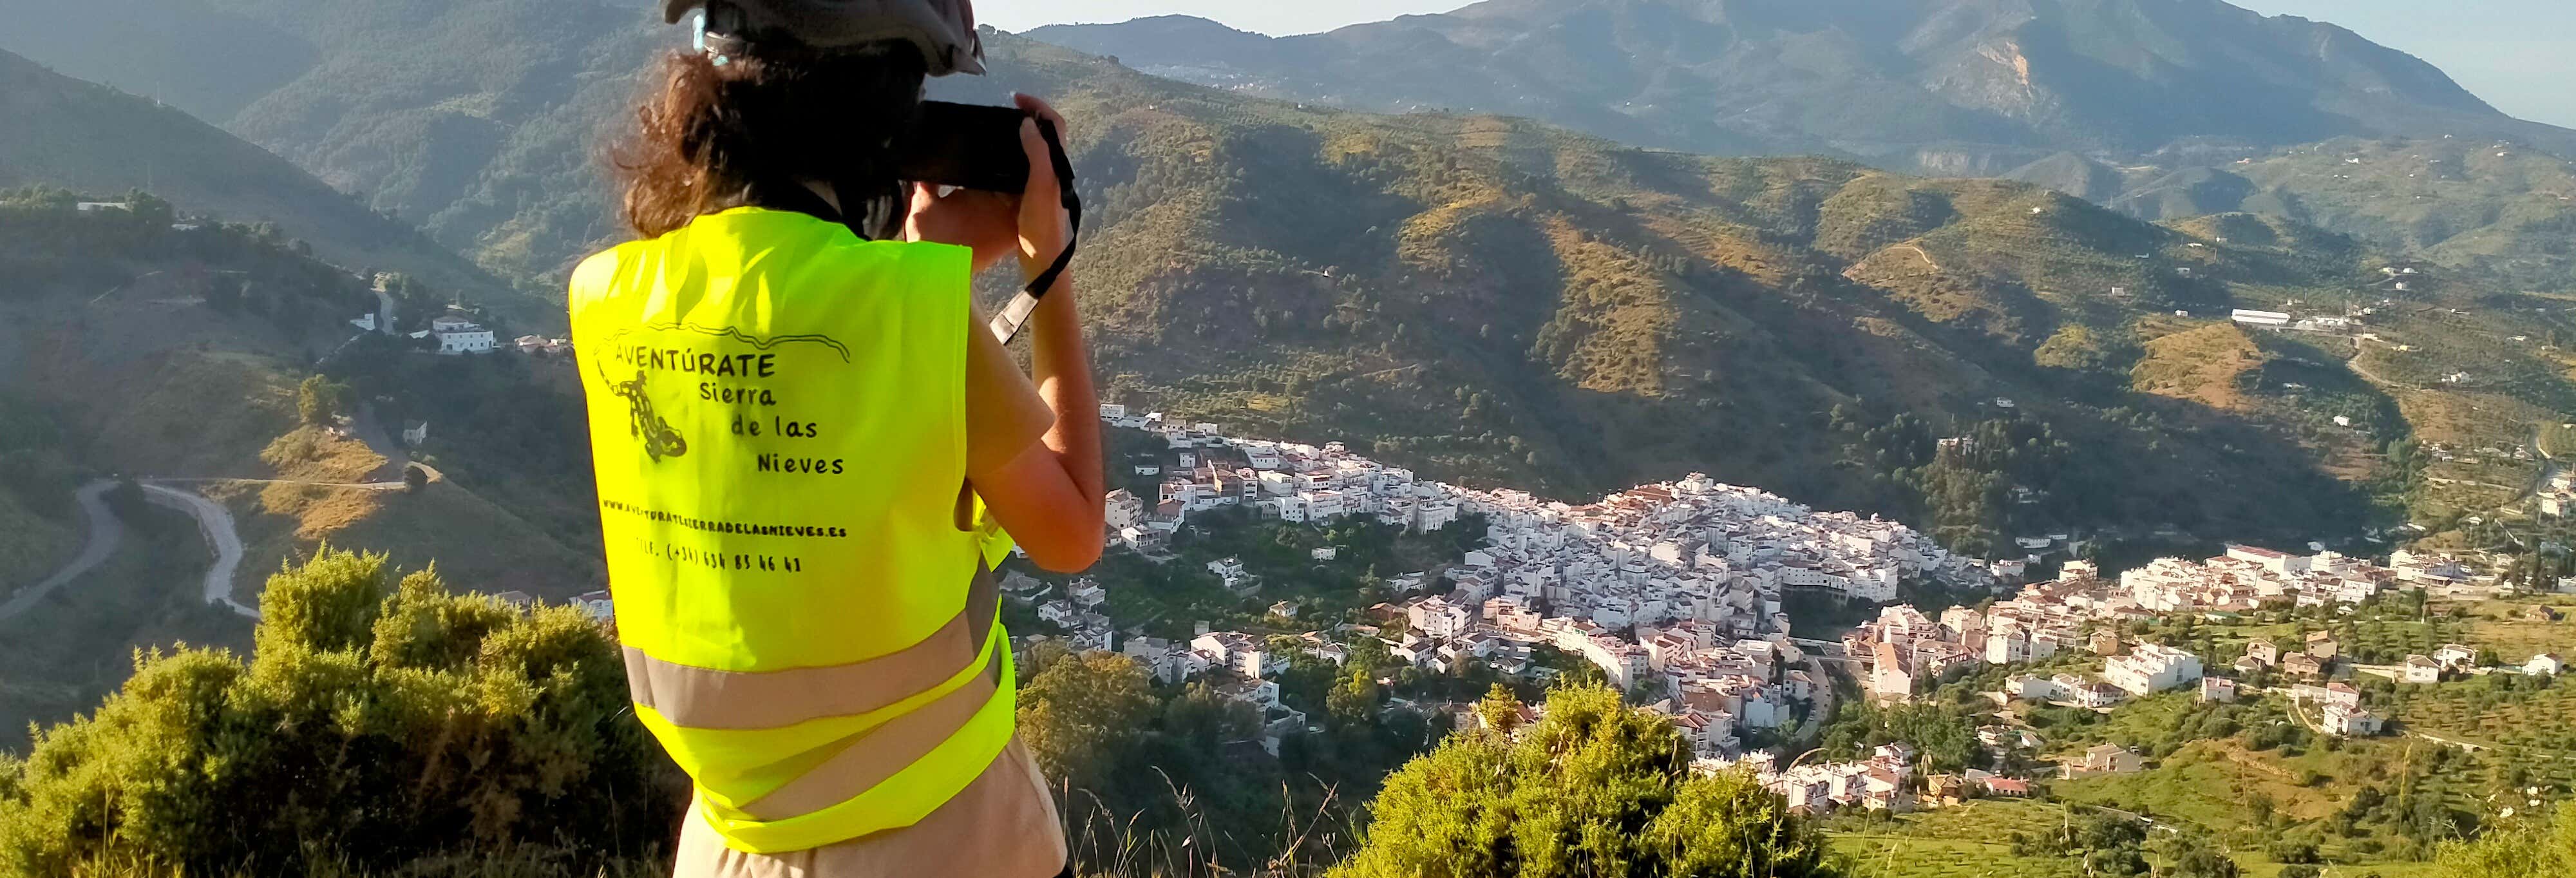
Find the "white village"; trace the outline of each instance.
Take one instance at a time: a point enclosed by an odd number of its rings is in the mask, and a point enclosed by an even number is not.
[[[2383,721],[2348,683],[2326,681],[2336,644],[2320,632],[2286,651],[2257,640],[2233,669],[2209,669],[2190,651],[2120,637],[2119,625],[2177,614],[2245,612],[2269,604],[2351,607],[2387,589],[2477,587],[2482,581],[2456,559],[2397,551],[2388,566],[2324,551],[2304,557],[2246,545],[2202,561],[2166,558],[2106,579],[2088,561],[2066,560],[2057,579],[2019,584],[2026,560],[1990,563],[1952,554],[1908,526],[1871,516],[1818,511],[1763,491],[1717,483],[1701,475],[1633,488],[1582,506],[1542,500],[1522,491],[1467,489],[1364,458],[1335,443],[1316,445],[1224,436],[1213,423],[1185,424],[1104,404],[1105,423],[1159,436],[1176,466],[1134,464],[1133,473],[1161,479],[1157,498],[1112,491],[1107,516],[1112,543],[1150,557],[1164,551],[1193,515],[1240,506],[1265,519],[1318,523],[1355,515],[1419,533],[1484,521],[1483,544],[1439,570],[1407,572],[1388,582],[1397,599],[1372,609],[1372,621],[1297,633],[1199,630],[1186,642],[1125,632],[1106,612],[1107,588],[1094,578],[1075,579],[1062,593],[1020,574],[1007,585],[1073,650],[1112,650],[1136,659],[1167,684],[1195,680],[1261,711],[1264,749],[1311,729],[1307,716],[1283,703],[1273,677],[1288,664],[1283,647],[1341,664],[1355,637],[1379,637],[1393,656],[1431,673],[1475,663],[1510,678],[1545,683],[1556,672],[1532,656],[1544,648],[1581,659],[1634,701],[1673,718],[1707,771],[1742,765],[1801,810],[1909,808],[1966,795],[2027,796],[2028,780],[1971,769],[1959,776],[1919,777],[1912,748],[1896,741],[1855,762],[1798,761],[1783,745],[1746,746],[1747,732],[1775,742],[1790,726],[1832,713],[1834,693],[1825,665],[1839,665],[1871,699],[1901,703],[1953,668],[2041,663],[2066,652],[2100,658],[2098,674],[2015,675],[1988,698],[2110,711],[2129,699],[2195,686],[2200,699],[2234,701],[2240,676],[2259,670],[2289,683],[2288,695],[2319,710],[2320,729],[2335,735],[2377,735]],[[1830,641],[1794,637],[1782,597],[1794,588],[1882,606],[1877,617]],[[1984,611],[1955,605],[1934,616],[1894,602],[1909,581],[1997,596]],[[2139,770],[2140,754],[2107,744],[2052,769],[2066,776]],[[2468,671],[2464,648],[2361,672],[2422,679],[2424,669]],[[1205,566],[1232,591],[1250,598],[1261,587],[1238,560],[1220,559]],[[1986,727],[1979,740],[2003,749],[2036,745],[2030,732]],[[2073,550],[2063,534],[2022,540],[2034,552]],[[1401,705],[1473,722],[1464,705]],[[1270,618],[1293,619],[1298,608],[1283,600]],[[1024,633],[1021,646],[1051,639]]]

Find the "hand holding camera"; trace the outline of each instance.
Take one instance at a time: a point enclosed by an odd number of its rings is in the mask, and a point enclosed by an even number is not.
[[[924,104],[916,134],[903,146],[900,175],[914,183],[907,229],[909,238],[971,247],[979,272],[1014,254],[1020,258],[1024,279],[1036,281],[1068,248],[1073,233],[1068,194],[1059,173],[1059,147],[1066,125],[1061,115],[1043,100],[1027,95],[1014,95],[1015,107],[992,107],[931,102]]]

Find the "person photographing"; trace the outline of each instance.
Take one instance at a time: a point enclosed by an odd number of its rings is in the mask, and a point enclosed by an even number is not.
[[[693,780],[694,800],[676,850],[679,876],[1058,875],[1069,855],[1048,787],[1015,735],[1013,665],[992,569],[1016,546],[1041,568],[1072,573],[1092,565],[1103,547],[1103,486],[1095,395],[1067,262],[1075,223],[1059,113],[1026,95],[1000,124],[961,131],[940,121],[993,116],[924,104],[927,76],[982,72],[981,47],[966,0],[664,0],[665,21],[696,25],[696,49],[667,58],[617,159],[624,215],[640,239],[588,258],[573,273],[568,306],[589,415],[609,577],[637,716]],[[990,326],[974,309],[970,277],[1004,261],[1017,261],[1029,290]],[[1004,346],[1013,333],[1029,338],[1033,375],[1021,373]],[[994,177],[999,164],[1017,188],[951,189]]]

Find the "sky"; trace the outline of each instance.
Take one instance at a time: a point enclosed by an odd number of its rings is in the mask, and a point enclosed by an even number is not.
[[[2230,0],[2264,14],[2292,14],[2342,25],[2373,41],[2426,59],[2505,113],[2576,129],[2576,47],[2576,0]],[[1213,19],[1236,28],[1275,35],[1309,33],[1406,14],[1441,12],[1463,5],[1462,0],[984,0],[975,5],[980,21],[1014,32],[1052,23],[1115,22],[1148,15],[1187,14]]]

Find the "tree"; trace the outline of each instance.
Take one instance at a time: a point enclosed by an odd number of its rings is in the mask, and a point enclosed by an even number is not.
[[[2290,864],[2311,864],[2319,862],[2319,852],[2316,844],[2312,842],[2283,839],[2273,843],[2267,847],[2267,854],[2275,861]]]
[[[429,482],[428,473],[424,468],[416,464],[407,464],[404,469],[402,478],[406,492],[417,493],[426,488]]]
[[[1748,774],[1735,772],[1695,778],[1689,770],[1689,751],[1669,720],[1625,708],[1618,693],[1605,687],[1559,688],[1549,697],[1547,716],[1516,740],[1489,733],[1458,734],[1393,774],[1370,808],[1371,821],[1362,847],[1329,874],[1343,878],[1394,878],[1398,876],[1770,876],[1774,878],[1833,875],[1821,837]]]
[[[1364,668],[1354,668],[1332,687],[1326,701],[1327,712],[1336,722],[1349,726],[1369,726],[1376,722],[1380,697],[1380,689],[1372,673]]]
[[[2241,870],[2236,862],[2222,853],[2205,845],[2194,845],[2175,856],[2173,869],[2168,873],[2175,878],[2238,878]]]
[[[1487,694],[1474,708],[1484,727],[1505,734],[1515,731],[1520,726],[1522,703],[1508,686],[1498,682],[1490,687]]]
[[[322,375],[312,375],[299,385],[297,399],[298,411],[303,422],[309,425],[320,425],[328,423],[344,412],[351,393],[349,385],[333,383]]]
[[[1141,728],[1156,707],[1145,668],[1129,657],[1109,652],[1089,652],[1057,660],[1029,680],[1018,695],[1018,722],[1022,738],[1048,778],[1064,779],[1080,789],[1097,785],[1118,761],[1118,748]]]
[[[134,479],[120,479],[102,495],[102,501],[113,515],[127,526],[139,528],[146,526],[151,520],[148,500],[144,491]]]

